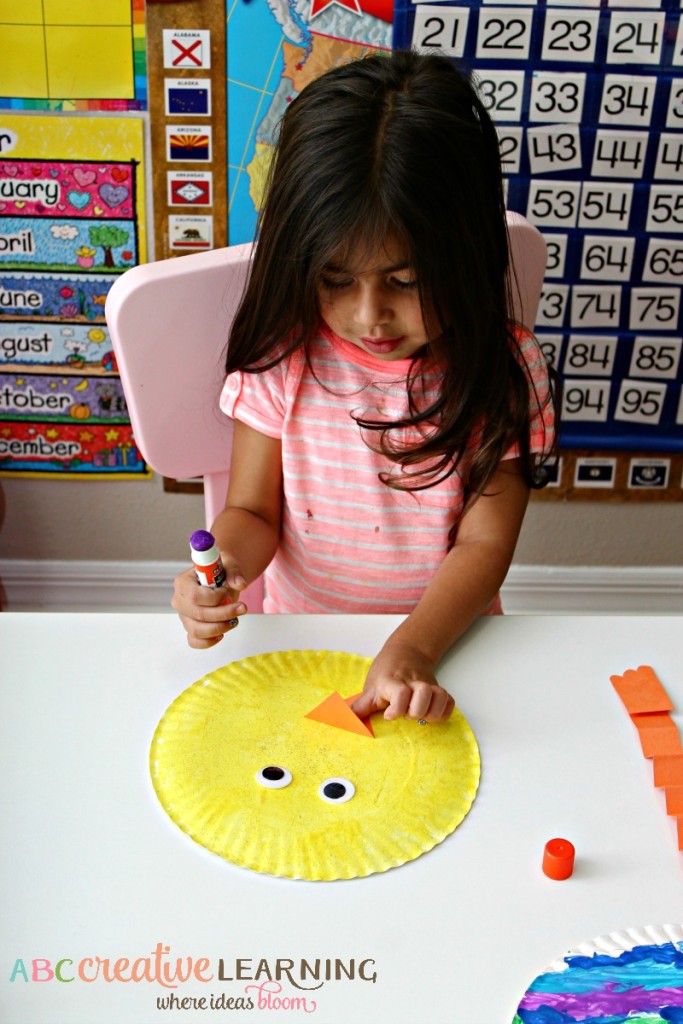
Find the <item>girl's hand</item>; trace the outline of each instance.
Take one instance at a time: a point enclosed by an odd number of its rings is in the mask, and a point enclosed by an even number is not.
[[[401,717],[429,722],[447,721],[454,708],[454,701],[451,695],[439,685],[433,673],[432,664],[424,654],[411,645],[390,640],[375,659],[367,677],[362,695],[354,702],[353,711],[361,717],[366,717],[374,711],[384,710],[384,719],[391,720]]]
[[[187,632],[189,646],[196,649],[210,648],[222,640],[223,636],[238,624],[238,616],[244,614],[247,610],[246,606],[239,601],[239,591],[245,588],[246,583],[238,568],[226,566],[226,585],[215,589],[200,585],[193,568],[189,568],[176,577],[174,584],[174,593],[171,604],[178,613],[182,623]]]

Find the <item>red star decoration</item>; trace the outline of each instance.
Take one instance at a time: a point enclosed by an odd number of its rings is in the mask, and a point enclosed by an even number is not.
[[[335,3],[344,8],[356,14],[361,15],[361,9],[358,0],[312,0],[311,5],[310,20],[325,10],[330,6]]]

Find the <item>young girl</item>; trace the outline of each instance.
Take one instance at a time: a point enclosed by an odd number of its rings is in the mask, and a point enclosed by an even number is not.
[[[354,711],[435,722],[449,718],[454,700],[438,683],[434,672],[443,655],[480,613],[501,611],[497,594],[508,570],[539,463],[553,448],[553,406],[547,368],[535,341],[509,320],[508,247],[497,135],[470,82],[446,58],[402,52],[372,56],[335,68],[307,86],[285,114],[265,202],[250,279],[230,335],[221,408],[235,420],[230,482],[226,505],[213,526],[232,592],[199,587],[192,569],[177,577],[173,602],[196,649],[215,645],[245,611],[238,592],[265,571],[266,612],[404,613],[406,617],[377,654]]]

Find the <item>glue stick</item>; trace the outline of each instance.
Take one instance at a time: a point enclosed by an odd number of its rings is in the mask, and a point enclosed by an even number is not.
[[[209,531],[199,530],[193,533],[190,538],[190,547],[192,560],[198,581],[203,586],[215,588],[222,586],[226,578],[226,574],[213,536]]]

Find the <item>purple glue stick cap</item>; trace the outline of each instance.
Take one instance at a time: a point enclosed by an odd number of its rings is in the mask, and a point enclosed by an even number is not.
[[[205,530],[198,530],[193,532],[190,538],[190,545],[192,550],[199,552],[208,551],[215,543],[213,535],[209,532]]]

